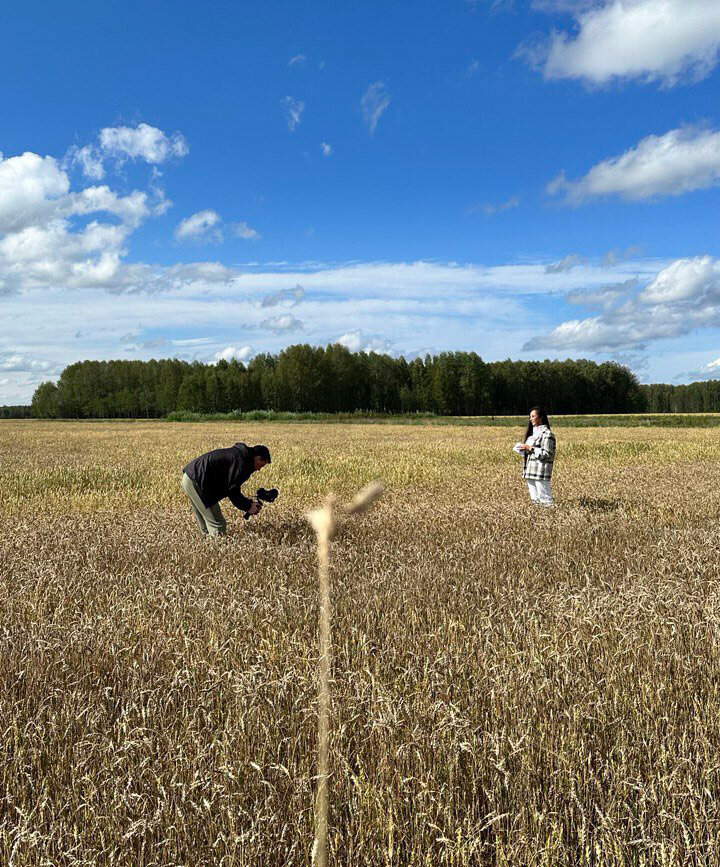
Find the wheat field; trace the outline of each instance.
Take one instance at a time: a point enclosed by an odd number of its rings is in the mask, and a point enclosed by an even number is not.
[[[317,697],[317,571],[314,533],[303,516],[331,491],[345,498],[376,477],[388,486],[382,501],[339,533],[332,550],[333,662],[329,857],[333,865],[720,865],[720,471],[717,436],[712,429],[560,428],[552,510],[531,510],[511,446],[521,432],[501,428],[338,425],[2,422],[0,426],[0,651],[0,865],[228,866],[233,865],[308,865],[313,837]],[[246,485],[279,486],[281,498],[248,523],[226,502],[230,536],[217,542],[200,538],[179,483],[181,465],[202,452],[240,440],[268,443],[274,462]]]

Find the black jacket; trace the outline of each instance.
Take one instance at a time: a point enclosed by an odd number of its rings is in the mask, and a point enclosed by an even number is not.
[[[248,511],[253,502],[241,493],[241,485],[247,480],[254,470],[254,457],[249,452],[248,446],[238,441],[233,447],[212,450],[198,457],[186,465],[183,470],[191,480],[204,506],[210,507],[227,496],[238,509]]]

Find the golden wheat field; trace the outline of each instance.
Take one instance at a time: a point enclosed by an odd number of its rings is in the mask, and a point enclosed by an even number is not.
[[[0,426],[0,739],[0,865],[228,866],[233,865],[308,865],[313,837],[317,696],[317,570],[314,534],[303,515],[330,491],[347,498],[374,477],[388,486],[381,501],[338,534],[332,552],[333,642],[330,863],[336,865],[720,865],[720,434],[712,430],[624,428],[559,429],[553,510],[531,510],[511,446],[521,432],[504,428],[338,425],[2,422]],[[245,487],[278,485],[282,498],[248,523],[226,502],[231,535],[215,542],[200,538],[179,483],[180,469],[191,457],[238,440],[268,443],[274,461]]]

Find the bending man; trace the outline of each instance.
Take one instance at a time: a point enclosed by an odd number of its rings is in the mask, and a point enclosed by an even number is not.
[[[262,504],[242,495],[241,486],[255,472],[261,469],[271,461],[269,449],[264,445],[249,446],[238,441],[233,447],[212,450],[196,458],[183,468],[182,487],[190,501],[194,515],[202,533],[211,536],[222,536],[226,534],[227,525],[218,501],[226,497],[239,509],[254,515],[260,511]]]

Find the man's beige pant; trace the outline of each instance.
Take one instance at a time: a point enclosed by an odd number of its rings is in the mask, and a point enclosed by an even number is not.
[[[204,505],[197,492],[191,479],[183,472],[182,479],[182,488],[189,498],[194,515],[202,533],[211,536],[224,536],[226,532],[226,521],[218,503],[208,507]]]

